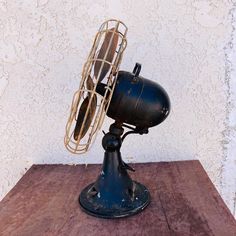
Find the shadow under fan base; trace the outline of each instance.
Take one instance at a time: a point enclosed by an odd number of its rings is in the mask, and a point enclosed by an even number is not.
[[[94,185],[94,183],[91,184],[84,188],[79,197],[79,203],[83,211],[84,211],[88,214],[96,217],[113,219],[111,218],[121,218],[130,216],[140,212],[149,205],[151,199],[150,194],[147,188],[143,185],[135,181],[132,182],[135,186],[132,198],[133,198],[133,200],[131,204],[127,204],[126,202],[121,202],[120,205],[113,205],[112,207],[108,208],[109,207],[104,207],[101,203],[101,196],[99,199],[98,195],[92,196],[89,193],[91,189]]]

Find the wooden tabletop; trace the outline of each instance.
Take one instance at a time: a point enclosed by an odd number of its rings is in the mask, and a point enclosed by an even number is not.
[[[96,218],[83,213],[79,207],[77,199],[82,188],[95,180],[100,170],[100,165],[56,165],[33,165],[30,169],[0,203],[0,236],[14,235],[21,236],[54,235],[84,235],[88,236],[97,235],[119,235],[148,235],[146,236],[177,235],[182,236],[193,235],[206,236],[210,235],[221,236],[230,236],[236,235],[236,224],[235,220],[214,187],[201,165],[198,161],[181,161],[174,162],[139,164],[131,164],[137,171],[131,174],[132,178],[144,184],[149,188],[152,199],[151,204],[142,212],[134,216],[122,219],[111,220]]]

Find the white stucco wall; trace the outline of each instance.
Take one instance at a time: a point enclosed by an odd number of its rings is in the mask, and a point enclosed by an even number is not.
[[[0,0],[0,164],[0,194],[2,198],[33,163],[101,163],[103,156],[101,144],[101,131],[90,152],[82,156],[75,156],[67,152],[63,145],[64,132],[73,93],[78,88],[82,66],[90,49],[95,32],[103,21],[110,18],[118,18],[124,21],[129,28],[128,37],[128,46],[120,69],[132,70],[136,61],[142,63],[142,75],[158,82],[168,91],[172,105],[171,114],[164,123],[150,130],[148,135],[128,137],[122,148],[124,160],[139,162],[199,159],[232,212],[235,214],[236,168],[236,112],[235,51],[236,43],[234,3],[224,0],[197,1],[189,0],[148,0],[144,1],[134,0],[111,1],[101,0],[96,1],[54,0],[19,0],[15,1]],[[106,120],[104,130],[108,127],[110,121]]]

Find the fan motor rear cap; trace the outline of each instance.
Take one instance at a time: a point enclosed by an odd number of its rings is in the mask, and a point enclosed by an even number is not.
[[[159,84],[138,75],[141,69],[141,64],[136,65],[132,73],[125,71],[119,71],[116,84],[111,101],[107,114],[111,118],[115,120],[135,126],[139,128],[146,128],[155,126],[159,124],[165,120],[168,115],[170,111],[170,101],[167,93]]]

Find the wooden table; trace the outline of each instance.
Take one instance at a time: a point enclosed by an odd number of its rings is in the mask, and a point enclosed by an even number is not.
[[[144,184],[149,188],[152,198],[152,202],[144,211],[137,215],[128,218],[112,220],[95,218],[84,213],[80,210],[77,199],[82,188],[96,179],[101,165],[63,165],[33,165],[30,169],[0,203],[0,235],[34,236],[41,235],[84,235],[88,236],[93,235],[119,235],[148,235],[146,236],[177,235],[181,236],[190,235],[199,235],[203,236],[212,235],[227,236],[236,235],[236,222],[211,182],[201,165],[198,161],[181,161],[177,162],[154,163],[144,164],[132,164],[137,171],[130,176]]]

